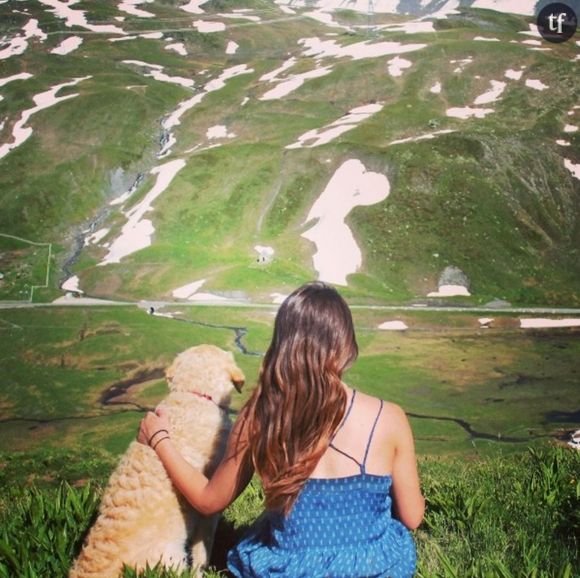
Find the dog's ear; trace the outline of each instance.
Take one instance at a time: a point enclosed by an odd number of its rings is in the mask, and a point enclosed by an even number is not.
[[[245,377],[243,373],[240,368],[236,365],[234,356],[232,352],[228,350],[227,354],[231,361],[230,368],[229,366],[230,379],[234,386],[236,390],[240,393],[245,382]]]
[[[240,393],[245,382],[245,377],[242,371],[233,363],[229,370],[230,374],[230,378],[236,390]]]
[[[175,359],[174,361],[165,371],[165,376],[170,388],[172,388],[173,383],[173,379],[175,375],[176,368],[177,362]]]
[[[188,354],[189,349],[177,355],[171,364],[165,370],[165,375],[170,391],[184,390],[184,386],[187,386],[187,372],[190,361]],[[177,377],[177,384],[176,380]]]

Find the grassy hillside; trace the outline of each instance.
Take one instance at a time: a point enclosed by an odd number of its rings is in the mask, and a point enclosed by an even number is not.
[[[34,77],[0,87],[1,142],[10,142],[12,125],[32,103],[32,96],[64,81],[91,75],[88,79],[57,93],[80,95],[32,116],[33,136],[0,160],[0,232],[55,245],[49,285],[54,288],[72,272],[81,277],[80,287],[91,296],[130,298],[171,298],[172,289],[201,278],[207,279],[204,289],[219,292],[243,291],[249,298],[266,300],[271,291],[285,291],[317,275],[312,265],[313,244],[301,237],[307,213],[338,167],[348,158],[360,159],[368,169],[388,176],[392,190],[380,204],[355,208],[346,219],[364,256],[361,270],[349,277],[349,292],[360,301],[399,302],[419,298],[436,289],[438,276],[447,265],[459,266],[471,280],[472,303],[484,303],[497,296],[519,304],[579,305],[579,184],[563,162],[580,163],[579,133],[563,133],[565,124],[580,124],[579,95],[575,42],[539,47],[526,43],[529,18],[472,9],[436,24],[436,32],[412,33],[383,29],[377,25],[405,21],[401,16],[376,15],[376,30],[355,27],[368,19],[345,11],[333,17],[341,27],[327,26],[309,17],[287,15],[270,2],[208,2],[202,15],[188,14],[170,2],[146,4],[157,18],[126,17],[122,24],[113,19],[120,13],[113,1],[83,5],[90,21],[117,25],[133,35],[159,32],[164,36],[111,42],[115,34],[89,34],[77,28],[65,34],[82,33],[83,45],[64,57],[49,53],[65,36],[64,24],[34,0],[25,6],[48,36],[43,42],[33,37],[25,53],[0,61],[0,78],[30,70]],[[125,213],[143,199],[155,182],[150,168],[179,157],[187,163],[146,215],[155,228],[151,246],[123,258],[121,263],[97,267],[126,221],[120,209],[107,202],[130,188],[139,173],[143,177],[136,193],[121,207]],[[299,40],[314,37],[346,47],[359,43],[401,42],[426,44],[425,48],[401,55],[412,63],[399,77],[387,72],[392,56],[359,58],[311,57]],[[383,109],[354,129],[318,148],[285,149],[305,132],[328,125],[353,108],[372,102],[383,103]],[[36,257],[2,242],[0,297],[15,298],[27,294]],[[222,88],[207,93],[171,131],[177,139],[168,158],[155,158],[165,137],[161,121],[227,70],[243,64],[253,71],[227,80]],[[275,84],[260,79],[291,57],[296,61],[280,78],[329,66],[329,74],[309,80],[282,99],[260,100]],[[504,93],[484,118],[458,119],[446,115],[447,108],[469,106],[490,87],[491,80],[507,82]],[[0,6],[7,38],[19,34],[30,17],[14,11],[9,2]],[[148,77],[151,69],[124,62],[135,59],[163,67],[164,74],[194,80],[193,89]],[[102,240],[83,249],[62,272],[77,242],[83,245],[86,228],[110,230]],[[276,256],[271,264],[256,265],[255,244],[273,246]],[[214,141],[206,136],[208,128],[222,124],[236,137]],[[204,34],[191,26],[195,21],[224,23],[224,31]],[[396,140],[420,136],[438,130],[454,130],[430,140],[392,144]],[[505,79],[505,70],[525,68],[521,80]],[[171,43],[182,43],[187,56],[165,48]],[[540,80],[548,89],[538,90],[524,84],[528,80]],[[53,299],[55,291],[37,292],[38,299]],[[230,41],[239,45],[235,54],[225,54]],[[457,73],[457,60],[472,59]],[[477,36],[495,37],[498,41],[476,41]],[[442,84],[439,95],[430,91],[435,83]],[[569,140],[569,148],[556,144],[557,139]]]
[[[488,577],[517,578],[572,578],[578,576],[578,544],[580,493],[580,462],[578,453],[547,447],[539,451],[467,462],[425,460],[420,463],[423,491],[428,502],[424,524],[414,534],[418,552],[418,577],[425,578]],[[42,451],[46,474],[58,477],[52,483],[42,480],[39,485],[9,489],[14,474],[13,461],[0,473],[3,489],[0,495],[0,549],[0,576],[18,576],[24,578],[49,575],[55,578],[64,577],[71,562],[79,551],[83,536],[95,515],[102,489],[98,481],[70,487],[71,462],[75,463],[78,473],[84,470],[93,477],[95,457],[89,461],[83,454]],[[236,502],[226,510],[217,531],[212,562],[214,570],[204,573],[205,577],[225,576],[224,555],[263,510],[263,493],[255,480]],[[143,578],[190,578],[190,573],[177,574],[159,569],[138,574]],[[128,569],[124,578],[133,578],[137,573]],[[57,467],[59,463],[69,465],[65,471]]]

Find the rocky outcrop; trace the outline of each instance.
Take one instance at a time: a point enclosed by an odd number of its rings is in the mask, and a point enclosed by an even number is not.
[[[438,282],[438,287],[450,285],[457,286],[462,286],[469,290],[470,286],[470,282],[466,274],[462,270],[455,266],[447,266],[443,271],[440,276]]]

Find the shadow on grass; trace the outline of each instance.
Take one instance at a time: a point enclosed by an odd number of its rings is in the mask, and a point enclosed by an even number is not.
[[[227,569],[227,554],[242,538],[248,530],[250,526],[246,525],[235,528],[231,522],[222,517],[217,528],[209,566],[214,568],[218,571],[223,573],[224,576],[229,577],[233,576]]]

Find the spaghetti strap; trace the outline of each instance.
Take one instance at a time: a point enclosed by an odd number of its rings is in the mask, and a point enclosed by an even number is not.
[[[374,421],[373,426],[370,433],[365,452],[364,457],[362,464],[360,464],[362,473],[366,473],[366,463],[369,451],[371,445],[375,430],[377,424],[381,413],[383,408],[384,403],[381,398],[379,410]]]
[[[346,412],[339,426],[331,438],[329,445],[329,447],[346,457],[355,463],[362,469],[362,464],[352,456],[339,448],[335,446],[333,442],[335,437],[342,428],[351,412],[356,394],[356,390],[353,389],[353,394],[349,405]]]
[[[341,430],[345,423],[352,409],[354,402],[354,400],[356,395],[356,391],[354,388],[350,403],[341,422],[339,426],[334,433],[331,438],[331,444],[332,446],[332,442],[340,430]]]

